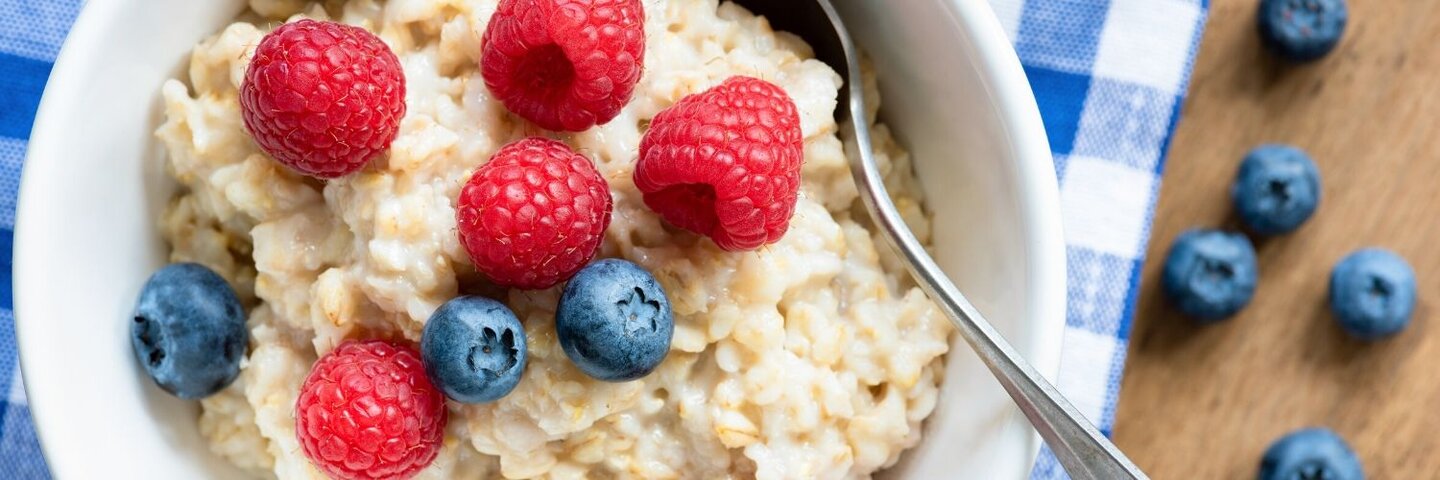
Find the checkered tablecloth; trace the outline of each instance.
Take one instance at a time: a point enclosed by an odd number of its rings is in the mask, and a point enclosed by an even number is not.
[[[1014,43],[1035,94],[1050,143],[1059,180],[1068,265],[1067,319],[1057,387],[1108,435],[1112,426],[1142,265],[1166,150],[1176,125],[1208,6],[1208,0],[989,0]],[[1041,455],[1031,476],[1036,479],[1066,478],[1047,448]]]
[[[1208,6],[1206,0],[989,0],[1014,44],[1037,97],[1059,175],[1069,267],[1068,315],[1058,384],[1079,409],[1108,432],[1113,420],[1140,270],[1165,152],[1177,119]],[[0,432],[0,478],[49,478],[34,433],[17,366],[11,296],[11,262],[15,199],[26,144],[42,90],[62,41],[80,6],[81,0],[0,0],[0,263]],[[1040,480],[1065,477],[1047,450],[1037,462],[1033,477]]]

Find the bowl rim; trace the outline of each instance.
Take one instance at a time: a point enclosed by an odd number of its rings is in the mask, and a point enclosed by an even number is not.
[[[1066,324],[1068,269],[1062,217],[1058,174],[1034,92],[1011,40],[989,2],[966,0],[944,0],[951,6],[952,20],[971,32],[969,37],[981,59],[975,64],[997,108],[1003,112],[1000,122],[1015,153],[1021,189],[1029,194],[1021,208],[1028,214],[1023,216],[1033,234],[1028,236],[1031,274],[1039,301],[1031,305],[1037,310],[1031,315],[1043,325],[1030,338],[1027,359],[1037,371],[1053,384],[1057,383]],[[1043,443],[1038,433],[1031,431],[1031,469]]]
[[[52,478],[71,478],[65,474],[69,464],[55,462],[57,447],[46,441],[44,425],[51,423],[50,410],[40,407],[31,378],[36,368],[28,358],[27,352],[40,347],[30,334],[31,328],[24,328],[22,318],[30,318],[27,298],[31,296],[29,283],[18,279],[40,278],[42,266],[23,253],[31,250],[30,244],[44,242],[43,238],[31,238],[32,228],[22,228],[43,213],[35,200],[26,200],[37,196],[35,182],[27,182],[37,163],[48,157],[51,144],[64,138],[64,130],[49,118],[70,109],[79,97],[57,93],[76,91],[80,86],[79,72],[91,61],[93,48],[104,44],[103,32],[106,19],[112,17],[121,7],[121,2],[102,2],[83,2],[59,51],[42,94],[27,145],[26,156],[22,166],[17,198],[12,259],[12,309],[19,366],[36,439]]]
[[[1036,283],[1045,298],[1038,306],[1042,311],[1037,316],[1054,324],[1040,332],[1028,359],[1038,371],[1053,383],[1060,367],[1060,347],[1063,340],[1067,302],[1066,295],[1068,269],[1062,224],[1058,175],[1035,97],[1014,48],[988,3],[963,0],[947,0],[957,7],[956,21],[981,33],[973,37],[979,54],[988,60],[977,63],[995,67],[990,69],[981,68],[982,72],[988,72],[986,85],[997,99],[996,104],[1008,114],[1002,116],[1011,145],[1016,149],[1022,187],[1032,195],[1026,205],[1028,225],[1036,233],[1029,238],[1034,242],[1029,252],[1033,254]]]
[[[1035,96],[1008,36],[988,3],[972,0],[940,0],[949,4],[953,22],[969,32],[979,59],[975,64],[984,85],[998,109],[1006,143],[1015,151],[1020,191],[1026,200],[1021,203],[1026,230],[1034,233],[1027,236],[1031,285],[1037,293],[1031,316],[1041,324],[1022,347],[1033,367],[1053,383],[1058,375],[1065,320],[1067,270],[1062,228],[1058,180]],[[49,118],[71,108],[78,96],[57,94],[75,90],[80,82],[77,73],[93,60],[88,52],[105,43],[102,26],[121,8],[122,2],[88,2],[82,6],[59,52],[41,98],[29,140],[18,189],[13,246],[13,315],[18,362],[38,444],[53,477],[65,478],[66,466],[53,462],[55,446],[47,443],[43,425],[59,420],[37,402],[32,380],[35,367],[26,353],[38,347],[21,319],[35,317],[26,305],[32,289],[24,279],[43,279],[42,265],[22,254],[45,240],[30,234],[28,219],[44,214],[37,202],[26,200],[36,196],[34,183],[26,181],[36,163],[50,156],[51,144],[64,139],[64,129]],[[1033,432],[1030,458],[1035,458],[1041,443]]]

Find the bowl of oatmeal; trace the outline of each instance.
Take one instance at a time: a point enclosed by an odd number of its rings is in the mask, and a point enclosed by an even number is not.
[[[810,56],[807,44],[734,5],[707,0],[645,1],[645,67],[632,96],[612,121],[577,132],[551,135],[592,160],[615,201],[597,256],[626,259],[650,271],[667,293],[675,318],[669,354],[652,374],[629,382],[596,382],[568,363],[553,326],[560,287],[526,290],[487,287],[455,235],[455,195],[479,164],[508,142],[545,132],[509,113],[488,91],[476,64],[495,0],[288,1],[200,2],[99,2],[83,11],[54,71],[36,123],[22,186],[15,255],[17,328],[28,395],[48,461],[60,478],[322,478],[297,442],[294,410],[302,382],[316,360],[347,339],[379,337],[418,341],[428,316],[461,293],[483,294],[505,303],[525,325],[530,358],[522,380],[504,399],[474,406],[451,402],[439,454],[415,478],[933,478],[1019,478],[1027,475],[1039,442],[1006,397],[869,227],[856,196],[833,117],[840,76]],[[1034,101],[999,23],[980,1],[837,1],[861,45],[872,58],[865,89],[880,111],[867,113],[888,186],[909,223],[963,290],[1043,373],[1055,372],[1063,323],[1064,268],[1055,177]],[[763,78],[793,98],[805,147],[798,198],[785,236],[757,251],[733,252],[665,222],[649,208],[631,178],[642,136],[659,111],[737,75]],[[279,25],[304,18],[342,22],[371,31],[393,50],[406,77],[405,114],[384,158],[345,178],[320,181],[286,170],[253,143],[240,117],[239,90],[259,39]],[[168,262],[199,262],[225,277],[245,306],[250,345],[235,383],[197,403],[169,397],[151,383],[130,352],[127,321],[146,276]]]

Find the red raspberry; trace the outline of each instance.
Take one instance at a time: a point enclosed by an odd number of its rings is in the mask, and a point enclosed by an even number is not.
[[[571,150],[567,145],[551,139],[531,137],[505,145],[477,170],[462,189],[457,200],[457,223],[460,240],[478,270],[500,285],[526,289],[547,288],[570,278],[596,255],[611,217],[612,198],[606,182],[589,159]]]
[[[487,87],[510,111],[548,130],[581,131],[612,120],[628,102],[641,75],[645,45],[644,12],[640,0],[501,0],[489,23],[483,38],[481,69]]]
[[[447,416],[444,397],[428,380],[419,355],[413,348],[381,340],[347,341],[316,362],[303,384],[296,406],[296,431],[304,452],[314,465],[331,477],[342,480],[408,478],[429,465],[436,457],[442,443]]]
[[[720,248],[730,251],[751,250],[782,238],[796,205],[803,154],[803,141],[796,105],[782,89],[761,79],[736,76],[702,93],[687,96],[655,116],[641,141],[634,180],[648,206],[666,220],[679,227],[709,236]]]
[[[305,19],[283,25],[263,37],[246,72],[240,95],[244,123],[259,147],[279,162],[303,174],[320,178],[335,178],[360,170],[374,157],[388,148],[397,135],[399,123],[405,112],[405,79],[397,57],[378,37],[359,27]]]

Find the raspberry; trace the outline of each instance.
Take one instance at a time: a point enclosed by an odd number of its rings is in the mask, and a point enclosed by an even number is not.
[[[655,116],[641,141],[634,179],[647,205],[669,223],[711,237],[720,248],[730,251],[752,250],[783,237],[796,205],[803,154],[803,142],[797,107],[780,87],[759,79],[736,76],[702,93],[687,96]]]
[[[487,87],[509,110],[545,129],[560,131],[581,131],[612,120],[629,100],[642,71],[645,42],[643,9],[640,0],[501,0],[483,36],[481,71]]]
[[[345,342],[316,362],[303,384],[296,406],[296,431],[305,455],[321,470],[332,478],[346,480],[412,477],[436,458],[443,439],[447,415],[443,394],[431,384],[424,370],[419,354],[411,347],[379,340]]]
[[[399,122],[405,112],[405,79],[397,57],[380,39],[362,28],[331,22],[321,22],[306,19],[283,25],[263,37],[246,72],[240,95],[244,124],[260,148],[280,163],[302,174],[320,178],[335,178],[360,170],[374,157],[388,148],[397,135]]]
[[[551,139],[531,137],[505,145],[477,170],[462,189],[457,200],[457,223],[460,240],[478,270],[500,285],[526,289],[547,288],[571,277],[596,255],[611,216],[612,199],[606,183],[589,159],[571,150],[567,145]]]

